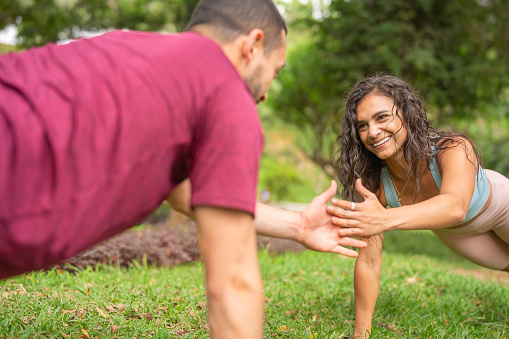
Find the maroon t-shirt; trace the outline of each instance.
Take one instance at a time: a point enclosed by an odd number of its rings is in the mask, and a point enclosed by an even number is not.
[[[82,39],[63,46],[50,45],[0,57],[0,278],[43,267],[67,258],[139,222],[158,206],[179,182],[189,176],[192,183],[192,205],[210,205],[237,209],[254,214],[255,207],[257,176],[263,140],[255,103],[246,84],[218,46],[212,41],[194,33],[171,35],[129,31],[115,31],[93,39]]]

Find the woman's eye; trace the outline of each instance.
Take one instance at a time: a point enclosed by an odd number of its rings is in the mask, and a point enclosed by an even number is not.
[[[358,125],[357,126],[357,130],[361,132],[362,131],[366,130],[367,129],[367,125],[365,124],[360,124]]]

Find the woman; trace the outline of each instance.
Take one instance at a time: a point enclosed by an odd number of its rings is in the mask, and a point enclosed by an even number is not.
[[[355,338],[367,338],[371,329],[371,321],[378,293],[382,256],[383,232],[391,230],[431,230],[446,246],[467,259],[487,268],[509,271],[509,179],[498,173],[482,169],[482,161],[471,140],[465,135],[443,131],[433,127],[427,120],[426,111],[419,98],[407,83],[393,76],[381,76],[368,78],[356,84],[348,97],[343,122],[343,133],[337,138],[340,142],[339,158],[337,162],[339,179],[342,185],[342,196],[344,200],[334,199],[328,209],[333,216],[333,223],[343,227],[339,234],[343,236],[359,236],[368,241],[368,247],[360,249],[355,268]]]

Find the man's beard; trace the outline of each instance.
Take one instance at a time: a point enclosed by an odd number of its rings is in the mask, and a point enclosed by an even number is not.
[[[262,70],[262,66],[258,66],[252,75],[244,79],[257,105],[259,103],[262,96],[262,86],[260,82],[258,74],[260,74]]]

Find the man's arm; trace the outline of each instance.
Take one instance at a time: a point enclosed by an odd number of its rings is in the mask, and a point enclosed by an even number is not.
[[[331,181],[330,187],[320,195],[314,198],[308,206],[300,213],[283,210],[259,203],[257,203],[256,208],[255,228],[258,235],[295,240],[308,248],[316,251],[336,253],[352,257],[357,257],[357,252],[342,246],[347,246],[363,248],[367,243],[348,237],[343,237],[339,236],[339,227],[331,224],[331,217],[326,211],[326,204],[336,193],[337,186],[335,181]],[[166,200],[172,208],[194,219],[193,211],[190,206],[191,186],[189,179],[186,179],[174,189],[172,193]]]
[[[354,250],[348,249],[342,246],[361,247],[366,247],[366,243],[362,241],[347,237],[341,237],[339,234],[339,227],[332,224],[331,217],[326,211],[326,206],[328,202],[336,193],[337,187],[335,181],[331,181],[331,184],[327,190],[312,200],[301,213],[297,213],[276,208],[266,205],[258,203],[256,206],[256,214],[255,225],[257,234],[267,236],[278,238],[292,239],[300,243],[309,249],[322,252],[330,252],[352,257],[357,257],[358,253]]]
[[[258,267],[256,239],[252,216],[241,211],[205,206],[199,206],[194,208],[198,225],[200,249],[205,266],[209,321],[211,338],[215,339],[240,338],[261,338],[263,329],[263,296],[261,275]]]

